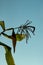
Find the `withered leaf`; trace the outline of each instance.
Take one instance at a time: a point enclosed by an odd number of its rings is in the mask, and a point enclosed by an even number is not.
[[[0,26],[1,26],[4,31],[5,29],[5,25],[4,21],[0,21]]]

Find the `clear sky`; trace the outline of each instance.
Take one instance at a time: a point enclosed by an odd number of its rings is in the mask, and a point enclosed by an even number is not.
[[[12,51],[13,57],[15,61],[16,65],[43,65],[43,0],[0,0],[0,20],[4,20],[5,22],[5,24],[6,28],[20,26],[18,25],[23,24],[27,21],[26,20],[30,19],[28,20],[32,21],[32,24],[30,24],[36,27],[35,34],[35,35],[34,37],[31,33],[31,37],[28,41],[28,44],[26,44],[25,40],[21,41],[22,42],[17,42],[16,51],[14,55],[13,50],[12,48]],[[0,47],[0,65],[7,65],[5,59],[5,55],[4,57],[5,52],[3,47]],[[6,44],[12,47],[12,45],[11,40],[7,39],[2,36],[1,38],[0,36],[0,41],[2,41]],[[0,31],[2,31],[1,28],[0,26]]]

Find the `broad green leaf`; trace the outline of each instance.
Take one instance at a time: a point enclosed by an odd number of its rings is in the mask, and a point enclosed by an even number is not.
[[[15,65],[13,58],[11,51],[11,48],[3,43],[1,42],[0,41],[0,45],[4,47],[6,52],[5,55],[6,60],[7,64],[8,65]]]
[[[0,26],[1,26],[4,31],[5,29],[5,25],[4,21],[0,21]]]

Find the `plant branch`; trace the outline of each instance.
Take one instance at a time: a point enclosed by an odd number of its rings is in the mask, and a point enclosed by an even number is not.
[[[3,30],[0,34],[0,36],[3,32],[11,30],[20,28],[21,27],[16,27],[14,28],[10,28]]]
[[[11,47],[10,47],[5,44],[1,42],[0,41],[0,45],[4,47],[6,52],[5,53],[5,57],[7,64],[8,65],[15,65],[15,64],[11,51]]]
[[[7,47],[9,49],[11,49],[11,47],[1,42],[0,41],[0,45]]]

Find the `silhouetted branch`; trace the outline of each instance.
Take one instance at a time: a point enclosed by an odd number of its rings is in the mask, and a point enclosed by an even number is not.
[[[32,22],[32,21],[27,20],[25,24],[20,25],[19,27],[11,28],[6,29],[0,33],[0,35],[5,32],[11,30],[17,29],[17,34],[25,34],[26,36],[26,40],[28,40],[28,38],[32,36],[30,35],[29,31],[33,33],[34,35],[35,27],[30,25]]]

